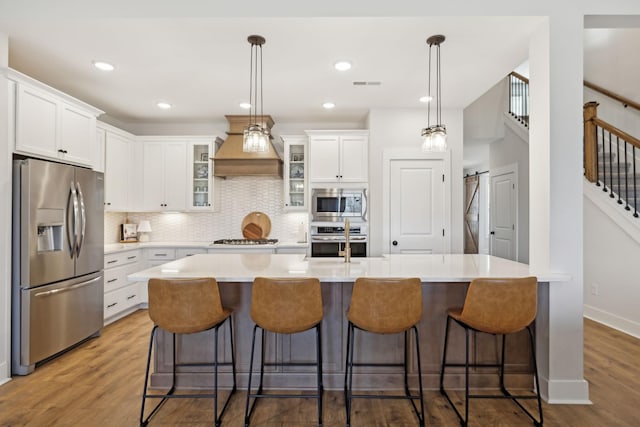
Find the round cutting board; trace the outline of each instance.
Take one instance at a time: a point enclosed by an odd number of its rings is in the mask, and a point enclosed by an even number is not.
[[[252,212],[245,216],[242,222],[242,233],[244,238],[251,239],[263,239],[267,238],[271,230],[271,222],[269,218],[265,213],[259,212]]]

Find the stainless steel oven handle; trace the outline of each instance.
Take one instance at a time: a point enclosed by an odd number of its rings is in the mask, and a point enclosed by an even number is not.
[[[93,279],[83,282],[70,286],[43,292],[36,293],[34,296],[37,297],[42,297],[69,291],[86,286],[102,279],[102,275]]]

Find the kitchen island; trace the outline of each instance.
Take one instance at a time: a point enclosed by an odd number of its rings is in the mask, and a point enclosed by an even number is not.
[[[549,357],[545,340],[547,326],[548,282],[562,282],[570,279],[566,275],[532,271],[528,265],[486,255],[391,255],[374,258],[354,258],[348,264],[341,258],[309,258],[296,254],[200,254],[161,265],[130,275],[131,280],[144,281],[150,278],[173,278],[214,277],[219,281],[223,305],[234,309],[235,350],[239,385],[245,389],[247,382],[253,323],[250,317],[251,285],[254,277],[317,277],[322,283],[324,314],[322,329],[324,383],[326,389],[343,389],[346,340],[346,324],[345,313],[348,307],[353,283],[357,277],[419,277],[423,287],[423,315],[419,326],[424,388],[437,388],[441,361],[447,308],[463,304],[468,283],[475,277],[519,277],[535,275],[540,283],[537,328],[538,356]],[[277,336],[268,333],[265,348],[267,362],[272,363],[265,370],[265,387],[276,389],[302,389],[315,387],[315,368],[311,366],[284,366],[285,363],[310,363],[316,359],[313,330],[301,334]],[[401,335],[356,334],[357,363],[399,363],[403,356],[403,340]],[[522,333],[508,341],[508,385],[529,387],[531,383],[527,337]],[[354,376],[354,387],[361,389],[401,389],[402,380],[399,368],[372,366],[356,369]],[[178,359],[185,363],[212,360],[212,332],[181,336],[178,342]],[[159,334],[151,386],[164,387],[170,383],[171,348],[167,334]],[[499,349],[498,340],[489,335],[473,334],[473,359],[479,362],[493,361]],[[201,388],[212,383],[212,374],[204,368],[194,368],[178,372],[178,383],[180,387]],[[450,354],[462,357],[464,342],[462,328],[452,328]],[[471,379],[474,386],[497,387],[496,377],[485,372],[474,372]],[[219,351],[221,360],[231,361],[227,338],[223,337]],[[221,386],[230,384],[231,376],[229,368],[220,375]],[[451,386],[462,386],[462,372],[451,380]],[[416,382],[415,360],[411,360],[413,374],[410,380]]]

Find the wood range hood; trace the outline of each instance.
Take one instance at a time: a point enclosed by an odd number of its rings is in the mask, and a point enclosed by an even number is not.
[[[248,153],[243,151],[243,133],[244,129],[250,122],[250,116],[246,115],[228,115],[224,117],[229,121],[229,131],[226,132],[228,136],[217,151],[213,159],[214,163],[214,176],[224,177],[233,176],[283,176],[283,162],[278,155],[273,145],[270,140],[268,152]],[[267,115],[263,116],[258,116],[256,121],[263,126],[266,126],[270,131],[274,123],[270,116]]]

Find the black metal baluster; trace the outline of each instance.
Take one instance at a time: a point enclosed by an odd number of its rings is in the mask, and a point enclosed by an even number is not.
[[[606,139],[604,135],[604,129],[600,128],[602,131],[602,191],[607,192],[607,145],[605,139]]]
[[[524,105],[526,120],[525,119],[525,124],[528,128],[529,122],[529,85],[525,83],[525,96]]]
[[[608,132],[609,140],[609,160],[610,182],[609,186],[610,192],[610,198],[614,198],[615,197],[613,193],[613,170],[612,149],[612,137],[611,132]]]
[[[617,203],[619,204],[623,204],[622,200],[621,199],[621,188],[620,159],[619,146],[620,142],[620,138],[616,135],[616,144],[617,166],[617,190],[618,198]]]
[[[628,142],[624,141],[624,146],[625,168],[625,199],[626,203],[625,210],[629,211],[630,210],[629,203],[629,188],[628,183],[629,177],[628,179],[629,169],[627,151]]]
[[[637,178],[636,173],[636,163],[635,146],[632,147],[633,170],[633,179],[634,195],[633,202],[634,208],[634,212],[633,216],[637,218],[639,215],[638,216],[637,205],[637,186],[636,182]]]
[[[596,153],[596,186],[600,186],[599,163],[599,153],[598,155],[599,149],[598,141],[599,129],[601,129],[596,126],[596,142],[595,147]]]
[[[512,116],[513,114],[513,89],[514,77],[511,73],[509,76],[509,112]]]

